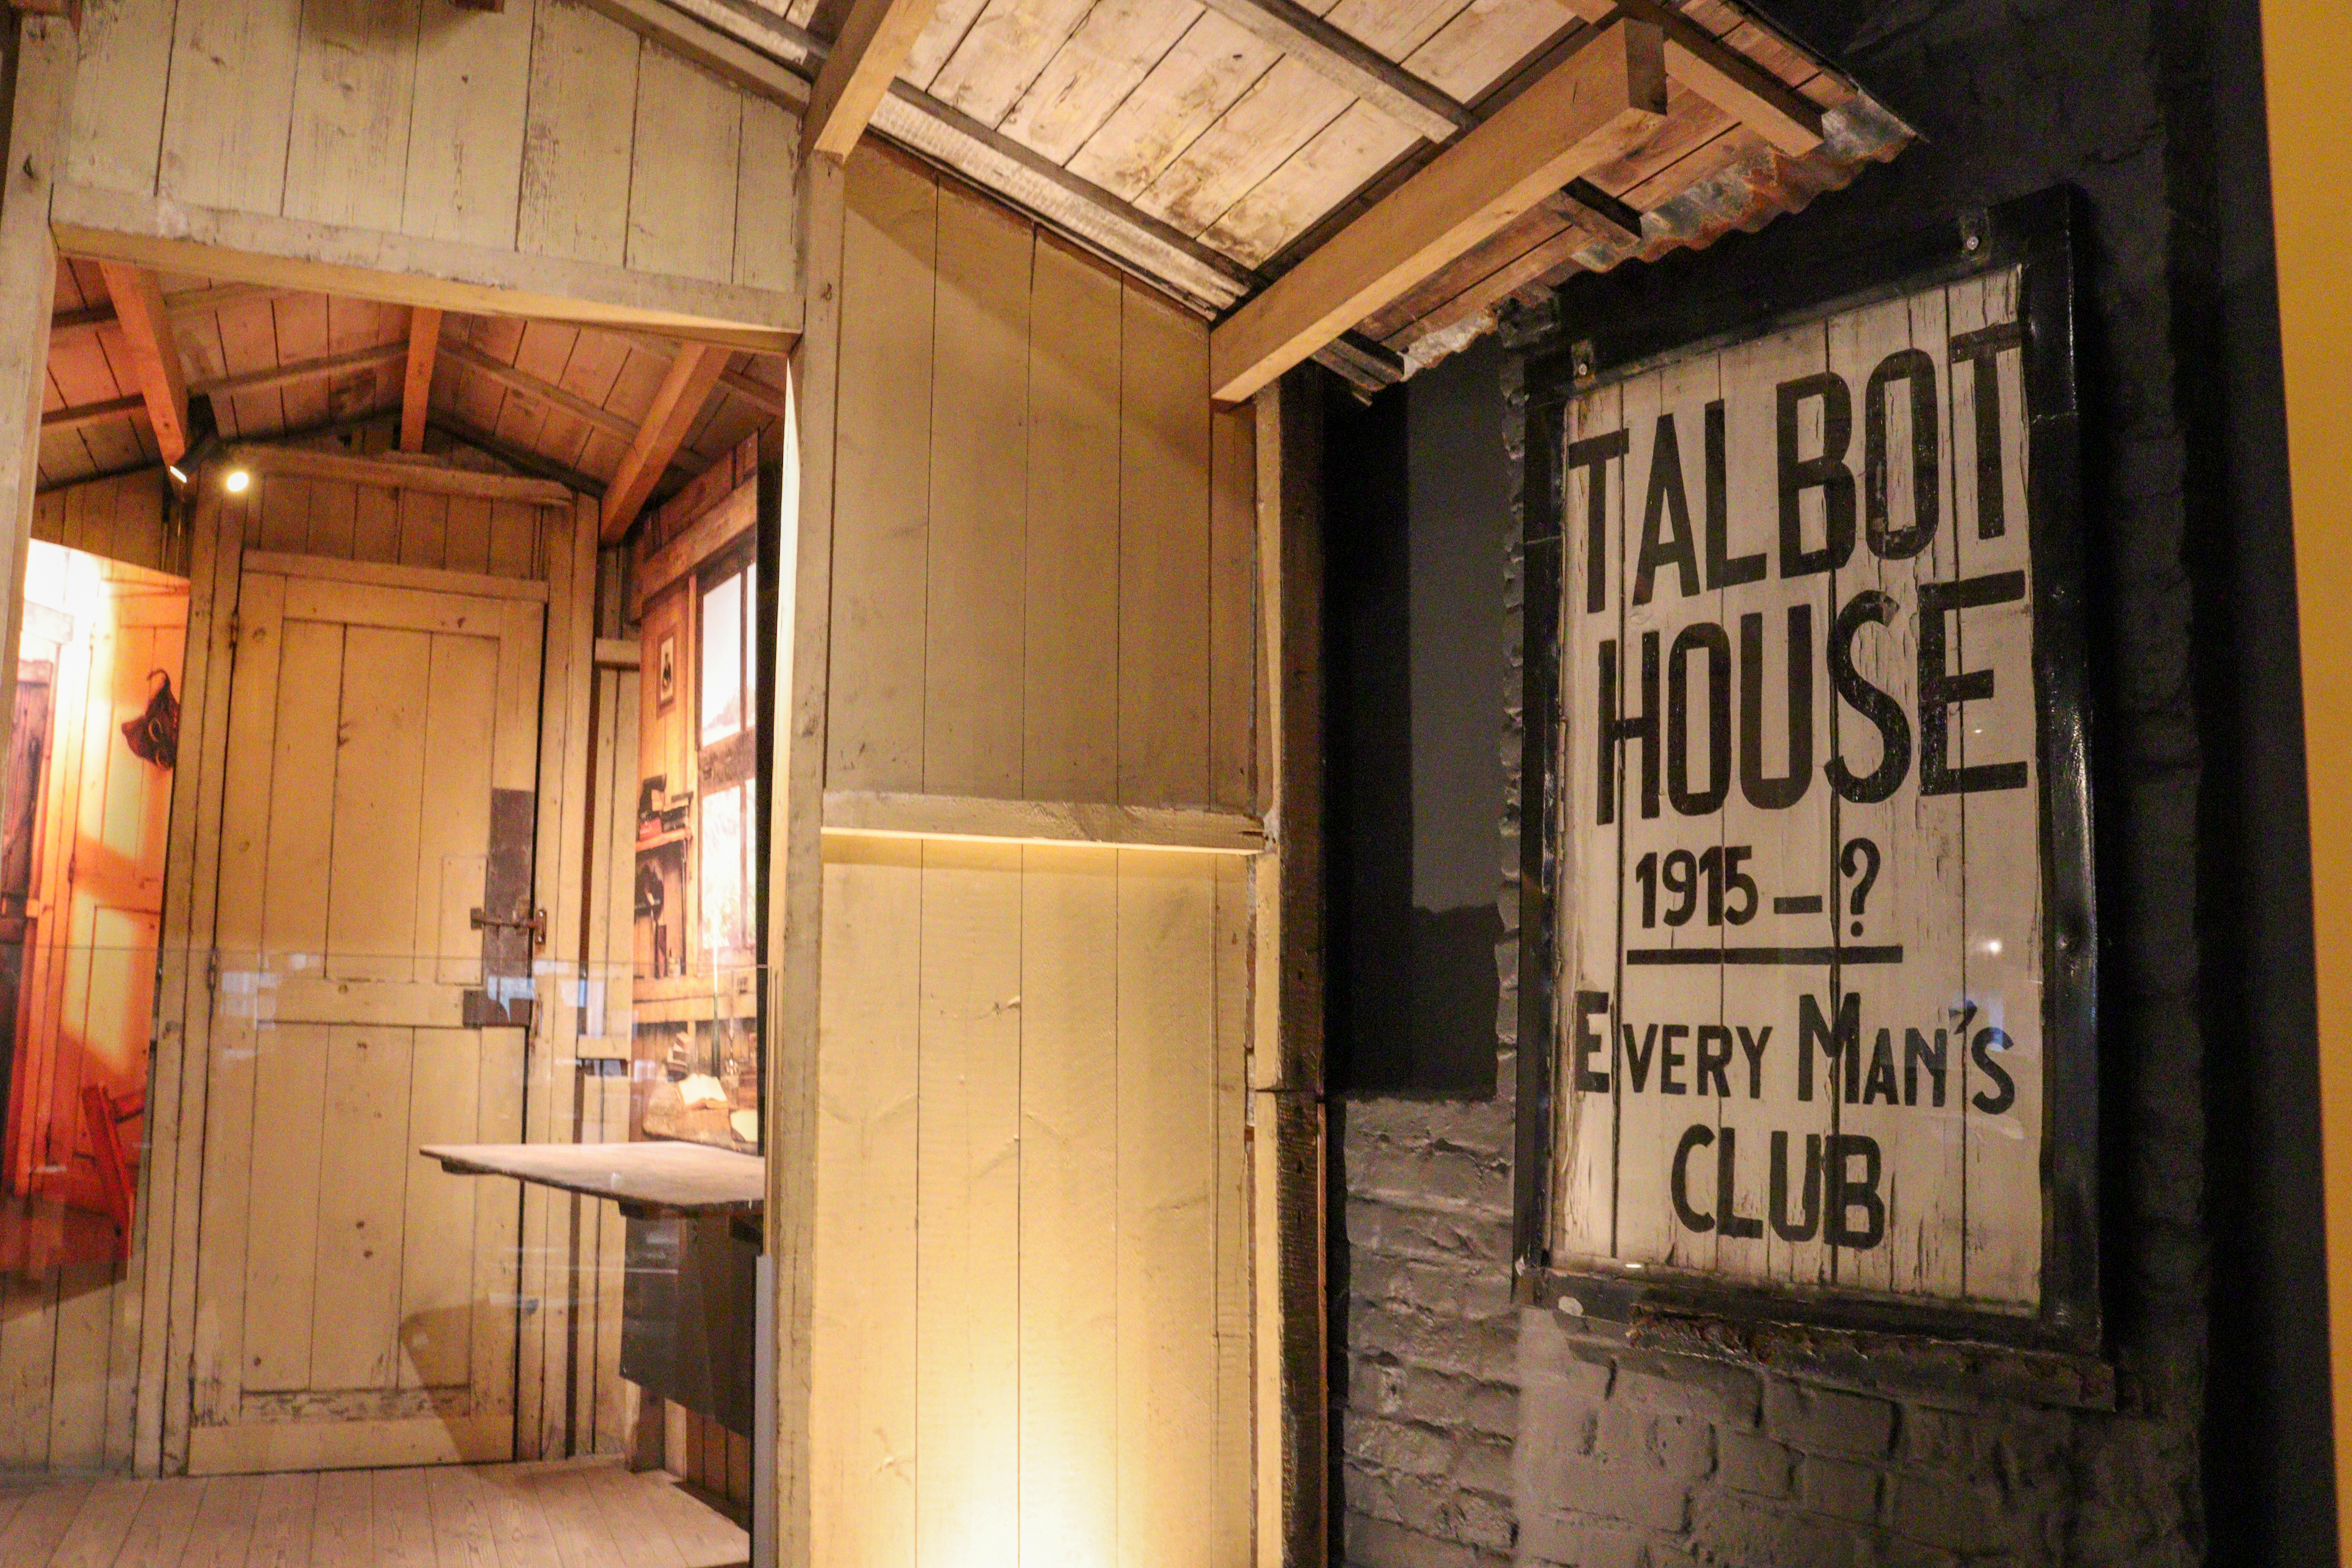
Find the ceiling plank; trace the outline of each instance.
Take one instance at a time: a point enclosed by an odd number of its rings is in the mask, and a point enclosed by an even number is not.
[[[267,301],[297,294],[300,290],[242,284],[216,286],[163,297],[164,308],[174,320],[215,313],[229,306],[248,301]],[[93,333],[116,322],[117,317],[112,306],[97,306],[57,312],[50,320],[50,336],[52,343],[78,335]]]
[[[152,272],[121,262],[102,261],[100,265],[131,363],[131,378],[144,399],[161,457],[167,463],[176,463],[188,448],[188,387],[170,316]]]
[[[215,398],[235,396],[374,367],[406,359],[409,344],[404,340],[328,357],[295,363],[264,370],[196,383],[188,389],[191,393]]]
[[[513,392],[564,412],[625,442],[634,441],[639,427],[621,416],[465,344],[451,342],[441,346],[440,353],[450,362],[475,371]]]
[[[1585,172],[1625,153],[1664,122],[1665,103],[1664,41],[1657,26],[1622,18],[1596,32],[1588,42],[1211,331],[1212,394],[1221,403],[1238,403],[1333,342],[1338,336]]]
[[[680,346],[628,450],[625,453],[604,498],[600,533],[604,543],[617,542],[626,533],[711,394],[730,357],[727,350],[688,342]]]
[[[450,412],[436,410],[428,415],[428,427],[526,472],[556,482],[581,495],[601,500],[606,489],[604,483],[583,472],[478,427]]]
[[[411,306],[401,414],[400,450],[421,454],[425,431],[434,367],[439,348],[439,335],[444,311],[429,307]]]
[[[935,0],[856,0],[814,82],[803,127],[803,157],[819,153],[845,160],[865,131],[934,10]]]
[[[40,430],[44,436],[65,433],[118,420],[134,418],[152,412],[143,395],[131,395],[93,404],[63,407],[43,413]]]
[[[1675,80],[1745,124],[1780,152],[1794,158],[1808,155],[1822,145],[1823,131],[1821,108],[1772,73],[1673,8],[1652,0],[1569,0],[1571,8],[1596,25],[1614,16],[1652,23],[1664,34],[1667,73]]]
[[[1202,0],[1207,7],[1375,107],[1429,141],[1443,142],[1475,123],[1475,116],[1463,105],[1294,0]]]

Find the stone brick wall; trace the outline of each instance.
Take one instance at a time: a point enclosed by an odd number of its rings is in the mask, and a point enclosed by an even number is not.
[[[2193,543],[2200,529],[2227,528],[2195,476],[2205,430],[2197,378],[2175,371],[2197,355],[2200,323],[2175,301],[2193,297],[2199,247],[2205,10],[2200,0],[1884,0],[1868,6],[1766,0],[1926,134],[1895,163],[1763,230],[1648,268],[1573,281],[1556,300],[1562,321],[1737,277],[1788,276],[1861,234],[1898,232],[2063,181],[2082,188],[2092,214],[2084,355],[2086,489],[2098,574],[2093,588],[2104,968],[2105,1239],[2115,1408],[2078,1408],[1916,1375],[1900,1351],[1832,1379],[1629,1343],[1620,1333],[1509,1305],[1512,949],[1505,943],[1502,1094],[1479,1104],[1360,1099],[1333,1110],[1336,1552],[1363,1568],[1466,1568],[1511,1561],[1597,1568],[2188,1563],[2205,1560],[2207,1533],[2200,1453],[2207,1342],[2203,1073],[2210,1018],[2200,982],[2200,785],[2206,723],[2199,709]],[[1517,864],[1507,820],[1497,858]]]

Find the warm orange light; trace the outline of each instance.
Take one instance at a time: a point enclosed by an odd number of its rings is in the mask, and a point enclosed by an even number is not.
[[[251,482],[251,476],[247,470],[241,468],[232,468],[225,475],[224,487],[228,493],[240,494],[247,489]]]

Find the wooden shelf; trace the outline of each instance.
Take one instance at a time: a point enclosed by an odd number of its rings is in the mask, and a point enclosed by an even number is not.
[[[419,1151],[453,1174],[500,1176],[616,1202],[625,1213],[639,1218],[668,1215],[757,1214],[762,1210],[766,1171],[761,1158],[684,1141],[650,1141],[626,1143],[575,1144],[488,1144],[425,1146]]]
[[[639,853],[687,843],[692,837],[691,828],[680,828],[637,839],[635,847]]]

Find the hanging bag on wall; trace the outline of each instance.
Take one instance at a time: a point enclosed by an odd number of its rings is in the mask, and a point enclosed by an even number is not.
[[[167,771],[175,766],[181,706],[173,693],[169,675],[160,668],[150,671],[150,679],[161,681],[140,716],[125,721],[122,728],[128,744],[135,755]]]

